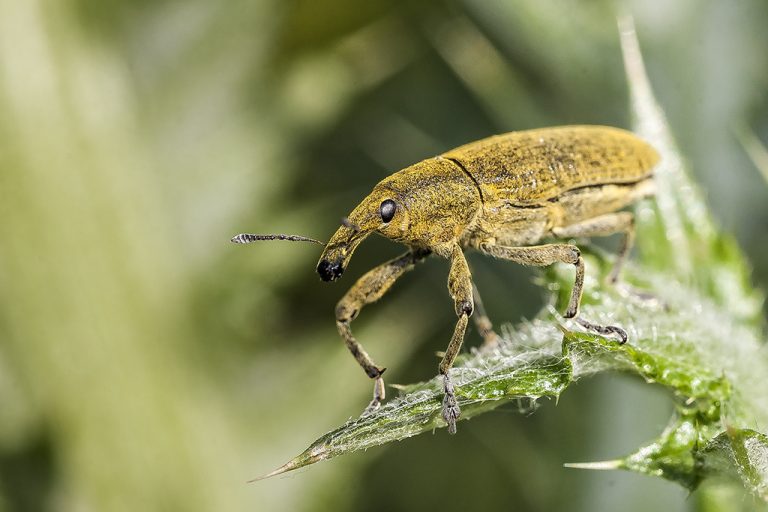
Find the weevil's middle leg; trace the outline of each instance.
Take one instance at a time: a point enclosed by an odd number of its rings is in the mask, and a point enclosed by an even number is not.
[[[585,265],[579,249],[573,244],[550,244],[526,247],[514,247],[498,246],[488,240],[479,245],[480,250],[492,256],[505,259],[526,265],[535,266],[548,266],[557,262],[565,263],[574,265],[576,270],[574,283],[567,308],[563,316],[567,318],[572,318],[587,329],[602,334],[613,334],[618,336],[620,343],[625,343],[627,339],[626,331],[616,326],[601,326],[578,318],[580,304],[583,292]]]
[[[413,268],[415,264],[429,256],[432,252],[425,250],[415,249],[401,256],[376,267],[365,274],[351,287],[338,303],[335,311],[337,328],[347,347],[368,376],[375,380],[372,400],[363,414],[369,413],[377,409],[385,396],[385,389],[382,375],[386,368],[379,368],[353,335],[350,324],[358,315],[360,311],[364,306],[380,299],[390,288],[399,277]]]
[[[499,342],[501,338],[493,329],[493,325],[485,310],[483,302],[480,296],[479,291],[474,282],[472,284],[474,303],[474,313],[472,317],[473,320],[479,333],[483,339],[483,347],[495,347]]]

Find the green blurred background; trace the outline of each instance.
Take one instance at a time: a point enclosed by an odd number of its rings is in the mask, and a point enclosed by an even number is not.
[[[361,273],[403,249],[378,238],[362,245],[342,282],[322,284],[314,273],[319,247],[284,243],[234,247],[227,239],[238,232],[287,232],[327,239],[341,219],[379,179],[399,168],[468,141],[508,130],[575,123],[630,126],[615,16],[633,13],[652,82],[681,145],[723,228],[734,233],[753,261],[755,284],[768,283],[768,188],[734,135],[745,128],[768,142],[768,5],[764,0],[702,1],[344,0],[0,0],[0,511],[244,510],[285,511],[366,510],[698,510],[701,500],[673,484],[635,474],[564,469],[562,463],[608,459],[628,453],[663,429],[673,407],[663,391],[624,376],[601,376],[569,389],[558,405],[546,400],[533,416],[508,408],[461,424],[455,438],[444,431],[327,462],[295,474],[249,485],[244,482],[281,464],[319,435],[361,411],[372,387],[339,340],[333,321],[333,305]],[[390,384],[432,378],[455,321],[446,287],[447,263],[434,259],[407,276],[383,302],[368,308],[354,326],[359,338],[388,373]],[[477,282],[496,324],[531,316],[545,303],[545,291],[533,284],[536,272],[471,256]],[[480,341],[474,330],[467,337],[470,346]]]

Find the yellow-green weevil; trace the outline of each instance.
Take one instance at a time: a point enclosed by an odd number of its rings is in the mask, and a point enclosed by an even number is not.
[[[364,414],[377,409],[385,395],[383,372],[354,337],[349,326],[364,306],[380,299],[400,276],[432,253],[451,260],[447,287],[454,302],[458,322],[439,367],[444,391],[442,414],[450,432],[454,434],[460,411],[449,372],[463,342],[468,321],[479,300],[463,250],[471,248],[491,256],[533,266],[546,266],[559,262],[575,265],[575,280],[564,317],[571,318],[590,331],[617,336],[621,344],[628,338],[621,327],[597,325],[578,317],[586,268],[578,248],[570,243],[540,243],[543,239],[603,236],[619,233],[625,235],[608,281],[615,283],[634,238],[633,213],[619,210],[653,193],[653,168],[660,157],[650,145],[630,132],[605,126],[565,126],[507,133],[476,141],[415,164],[387,177],[352,211],[326,245],[316,269],[323,281],[333,281],[342,276],[357,245],[373,231],[409,247],[406,253],[371,270],[361,277],[340,300],[335,309],[337,329],[354,357],[374,383],[373,399]],[[296,235],[259,235],[241,234],[231,240],[237,243],[277,239],[323,243]],[[481,310],[474,318],[483,337],[489,342],[495,338],[490,322]]]

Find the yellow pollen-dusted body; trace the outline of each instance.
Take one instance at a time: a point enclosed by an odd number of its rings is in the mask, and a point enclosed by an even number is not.
[[[479,189],[483,205],[475,224],[469,226],[463,237],[464,245],[475,245],[485,238],[495,238],[497,242],[507,245],[529,245],[553,234],[552,229],[618,210],[653,192],[652,170],[659,157],[651,146],[631,133],[617,128],[594,126],[568,126],[509,133],[491,137],[459,147],[441,155],[454,162],[473,178]]]

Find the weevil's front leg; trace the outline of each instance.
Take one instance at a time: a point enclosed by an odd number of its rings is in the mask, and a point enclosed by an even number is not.
[[[615,326],[603,326],[578,318],[579,309],[583,290],[585,267],[580,251],[574,244],[551,244],[527,247],[511,247],[499,246],[490,241],[480,243],[480,250],[492,256],[505,259],[526,265],[537,266],[548,266],[557,262],[565,263],[574,265],[576,269],[575,279],[568,305],[564,317],[573,319],[587,329],[605,335],[613,334],[618,336],[620,343],[625,343],[627,339],[627,334],[622,328]]]
[[[337,328],[347,347],[368,376],[375,380],[372,400],[364,412],[366,414],[376,410],[385,396],[385,390],[382,375],[386,368],[379,368],[352,334],[350,325],[364,306],[380,299],[390,288],[399,277],[413,268],[415,264],[429,256],[432,252],[425,250],[415,249],[403,255],[378,266],[365,274],[353,285],[337,304],[335,312]]]
[[[456,245],[452,248],[451,262],[448,283],[449,292],[455,304],[455,309],[458,319],[453,335],[442,360],[439,365],[439,373],[443,376],[444,394],[442,415],[448,426],[449,434],[456,434],[456,422],[460,415],[460,410],[455,395],[455,390],[449,375],[449,371],[455,360],[462,345],[469,317],[473,314],[473,297],[471,276],[467,262],[460,247]]]
[[[608,277],[608,282],[613,285],[618,282],[621,270],[634,243],[635,236],[634,215],[630,212],[617,212],[599,216],[589,220],[563,227],[552,228],[552,233],[559,238],[570,238],[604,236],[609,236],[616,233],[624,234],[615,263]]]

